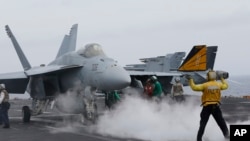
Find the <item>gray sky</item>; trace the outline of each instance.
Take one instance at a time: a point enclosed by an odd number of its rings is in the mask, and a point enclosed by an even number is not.
[[[249,74],[250,66],[248,62],[250,59],[249,51],[250,37],[250,0],[146,0],[39,0],[27,0],[23,1],[19,0],[0,0],[0,39],[1,57],[0,64],[1,66],[0,73],[7,72],[21,71],[22,67],[11,43],[4,30],[4,26],[8,24],[15,35],[32,66],[37,66],[43,63],[48,64],[56,55],[64,35],[68,33],[70,28],[73,24],[78,23],[78,34],[77,49],[88,43],[95,42],[101,44],[106,54],[115,59],[123,66],[127,64],[139,63],[139,58],[160,56],[179,51],[184,51],[189,52],[194,45],[205,44],[209,46],[218,45],[218,49],[215,67],[216,70],[226,70],[232,75],[244,75]]]

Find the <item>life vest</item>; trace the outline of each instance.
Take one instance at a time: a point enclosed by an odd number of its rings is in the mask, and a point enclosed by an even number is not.
[[[148,84],[145,86],[145,90],[144,90],[147,95],[151,97],[153,93],[153,86],[151,84]]]
[[[174,96],[181,95],[183,94],[183,90],[182,85],[183,84],[177,83],[174,85],[173,86],[173,94]]]
[[[212,104],[219,104],[221,99],[221,90],[220,85],[216,82],[208,82],[204,84],[205,86],[204,88],[202,98],[201,96],[202,105],[205,106]]]
[[[4,97],[3,102],[8,102],[9,100],[9,95],[7,91],[6,90],[2,90],[0,91],[4,93]]]

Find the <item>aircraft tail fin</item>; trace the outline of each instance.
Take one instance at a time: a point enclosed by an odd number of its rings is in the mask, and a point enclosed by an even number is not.
[[[178,69],[182,62],[184,57],[185,57],[186,53],[184,52],[175,52],[174,54],[170,54],[170,69],[171,71],[175,71],[178,70]]]
[[[57,58],[63,55],[64,54],[75,50],[76,46],[77,34],[78,24],[74,24],[71,28],[69,35],[65,35],[59,50],[57,55],[56,58]]]
[[[209,69],[213,69],[216,56],[217,48],[217,46],[211,46],[207,47],[206,45],[196,45],[198,46],[194,46],[186,58],[183,62],[181,66],[179,67],[178,71],[205,71]]]
[[[5,28],[6,31],[8,36],[9,36],[15,49],[18,56],[25,71],[26,70],[27,70],[31,68],[31,66],[22,50],[15,37],[11,31],[8,25],[6,25]]]

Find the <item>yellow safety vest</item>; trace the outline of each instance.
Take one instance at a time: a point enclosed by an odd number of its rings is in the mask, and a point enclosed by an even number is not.
[[[203,107],[211,104],[219,104],[221,99],[221,90],[227,89],[228,87],[228,86],[227,82],[223,79],[222,78],[222,83],[215,81],[216,80],[209,81],[205,83],[198,85],[194,84],[194,83],[192,78],[189,82],[191,88],[195,91],[202,91],[203,93],[201,99]]]
[[[203,94],[201,98],[202,104],[204,106],[212,104],[219,104],[221,99],[221,92],[220,85],[217,83],[211,82],[211,81],[204,84],[205,85],[204,87]]]

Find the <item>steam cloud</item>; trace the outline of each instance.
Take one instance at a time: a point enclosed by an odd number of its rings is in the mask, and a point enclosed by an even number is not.
[[[171,101],[167,100],[159,104],[142,99],[138,97],[128,96],[112,111],[106,111],[103,116],[101,116],[98,123],[95,128],[96,132],[103,135],[116,137],[127,138],[133,138],[146,140],[159,141],[191,141],[196,140],[196,137],[199,125],[201,108],[197,102],[190,99],[183,103],[171,103]],[[215,121],[211,116],[206,128],[203,138],[210,141],[224,141],[223,135]]]
[[[106,110],[103,115],[99,116],[99,119],[96,125],[87,127],[90,133],[96,133],[100,134],[104,136],[109,136],[121,138],[131,138],[154,141],[191,141],[196,140],[196,137],[199,126],[201,108],[199,99],[188,99],[182,103],[175,103],[168,98],[164,99],[161,103],[157,103],[143,99],[137,95],[138,96],[128,96],[130,95],[124,97],[120,103],[114,109],[110,111]],[[208,141],[225,141],[221,131],[212,116],[210,116],[203,138]],[[69,132],[78,132],[77,125],[79,126],[79,123],[72,121],[63,124],[63,130],[56,129],[55,131],[53,128],[52,133]],[[237,122],[234,124],[250,124],[250,121],[245,121],[243,122]],[[72,92],[66,96],[67,101],[69,102],[69,95],[71,98]],[[73,98],[70,102],[75,101]]]

